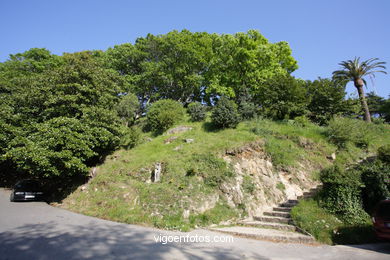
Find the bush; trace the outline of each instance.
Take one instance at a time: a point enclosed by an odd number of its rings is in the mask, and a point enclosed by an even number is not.
[[[179,102],[169,99],[160,100],[152,104],[147,114],[147,118],[148,124],[151,130],[160,133],[168,129],[178,122],[183,119],[185,111],[181,104]]]
[[[301,127],[305,127],[310,125],[312,124],[310,120],[305,116],[303,115],[304,116],[299,116],[295,118],[294,119],[294,124]]]
[[[250,102],[241,102],[239,107],[238,111],[242,119],[247,119],[245,120],[251,119],[255,117],[257,113],[257,109],[254,103]]]
[[[376,204],[381,200],[385,199],[390,196],[390,164],[383,162],[379,160],[375,160],[374,162],[368,161],[358,166],[355,170],[360,172],[362,180],[364,184],[364,188],[362,190],[363,200],[365,208],[369,213],[371,213]]]
[[[390,163],[390,146],[389,144],[384,146],[383,146],[378,149],[378,158],[382,161],[388,163]]]
[[[346,118],[338,117],[331,120],[328,127],[327,134],[329,139],[340,148],[345,148],[349,142],[359,147],[368,147],[368,146],[373,138],[372,133],[372,125],[365,122],[361,120]]]
[[[214,107],[211,118],[214,125],[219,128],[234,128],[238,125],[239,121],[240,121],[239,116],[237,109],[237,105],[232,101],[224,97],[221,97],[216,106]]]
[[[322,206],[326,208],[330,212],[339,216],[346,224],[361,224],[366,222],[367,218],[369,218],[368,214],[364,211],[362,205],[361,190],[363,186],[361,178],[361,174],[359,171],[351,170],[346,170],[337,165],[336,165],[321,172],[320,178],[324,185],[321,194],[322,202]]]
[[[206,116],[206,107],[199,102],[193,102],[188,105],[187,111],[189,114],[191,118],[191,120],[195,122],[204,120]]]
[[[136,127],[133,126],[133,127],[127,129],[125,133],[122,138],[121,142],[121,146],[125,148],[125,149],[129,149],[133,148],[139,144],[141,140],[141,132],[140,128]]]

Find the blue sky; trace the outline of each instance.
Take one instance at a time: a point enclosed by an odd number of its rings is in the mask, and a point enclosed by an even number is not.
[[[57,54],[95,49],[104,50],[117,44],[128,42],[134,43],[137,37],[146,37],[147,33],[162,34],[175,30],[205,31],[211,33],[229,33],[244,32],[250,29],[257,29],[272,42],[281,41],[289,41],[294,56],[298,61],[299,69],[293,74],[297,77],[313,80],[319,77],[330,77],[332,72],[338,68],[338,62],[359,56],[365,59],[377,57],[386,62],[390,73],[390,1],[386,0],[325,0],[321,1],[309,0],[272,0],[267,1],[241,0],[237,1],[223,0],[198,0],[194,1],[184,0],[146,0],[142,1],[108,0],[0,0],[0,61],[5,61],[9,55],[27,50],[33,47],[44,47]],[[367,91],[375,91],[380,95],[386,97],[390,96],[390,75],[378,74],[373,85],[369,79]],[[355,93],[354,86],[350,84],[346,87],[349,93]]]

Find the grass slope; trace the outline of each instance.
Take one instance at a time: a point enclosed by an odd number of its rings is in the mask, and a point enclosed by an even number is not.
[[[223,199],[219,199],[217,203],[213,204],[220,195],[219,184],[232,178],[235,174],[231,168],[221,157],[229,149],[236,148],[260,139],[264,141],[265,150],[275,167],[294,167],[301,162],[308,161],[318,170],[331,164],[326,157],[336,151],[336,146],[330,143],[325,135],[326,128],[311,124],[301,125],[295,121],[278,122],[262,119],[257,119],[240,123],[235,129],[214,130],[210,122],[194,123],[186,121],[180,124],[192,127],[190,131],[174,135],[160,135],[130,150],[119,150],[107,158],[105,162],[99,167],[97,176],[90,181],[84,189],[79,188],[67,198],[63,202],[62,206],[71,210],[85,214],[115,221],[153,226],[168,229],[187,230],[199,226],[205,226],[245,215],[245,210],[238,208],[230,208]],[[163,171],[161,181],[157,183],[150,183],[151,172],[157,162],[162,164]],[[360,156],[363,152],[360,148],[350,154],[346,153],[339,158],[345,160]],[[173,136],[178,137],[167,145],[164,141]],[[204,211],[196,211],[203,205],[208,205],[208,209]],[[186,143],[184,139],[194,139],[193,143]],[[250,184],[250,179],[245,181]]]

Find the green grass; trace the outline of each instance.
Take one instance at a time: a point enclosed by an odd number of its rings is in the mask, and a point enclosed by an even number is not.
[[[355,225],[348,225],[344,223],[335,216],[331,214],[324,209],[320,207],[317,201],[313,199],[299,201],[299,204],[292,209],[291,214],[293,220],[296,225],[311,234],[320,242],[328,244],[357,244],[374,242],[375,238],[373,230],[372,224],[368,218],[365,224]]]

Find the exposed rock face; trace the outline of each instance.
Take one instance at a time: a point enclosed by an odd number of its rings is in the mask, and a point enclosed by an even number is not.
[[[243,206],[248,213],[249,217],[260,214],[288,198],[296,197],[303,194],[303,190],[314,186],[315,184],[310,177],[310,167],[305,165],[301,165],[295,169],[283,170],[278,170],[273,167],[272,163],[263,150],[263,142],[258,141],[236,149],[227,151],[223,159],[231,165],[236,173],[234,179],[220,185],[220,190],[224,195],[230,206]]]

